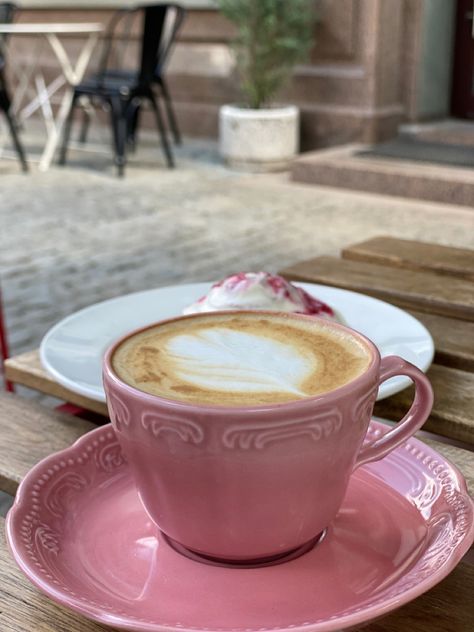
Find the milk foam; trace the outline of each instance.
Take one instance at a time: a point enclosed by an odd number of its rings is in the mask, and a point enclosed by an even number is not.
[[[112,358],[112,365],[118,377],[135,388],[168,399],[194,403],[228,406],[245,406],[288,402],[330,391],[352,380],[366,370],[372,355],[365,345],[356,338],[332,327],[320,318],[300,318],[280,313],[249,312],[202,314],[162,323],[131,336],[118,346]]]
[[[196,332],[190,335],[178,335],[170,339],[164,347],[174,362],[174,369],[178,378],[202,388],[224,391],[243,392],[284,392],[301,396],[305,395],[301,385],[315,369],[315,360],[303,355],[298,349],[271,338],[222,327],[214,327]]]

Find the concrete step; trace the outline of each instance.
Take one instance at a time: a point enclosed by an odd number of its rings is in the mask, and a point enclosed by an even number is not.
[[[321,185],[396,196],[467,206],[474,209],[474,169],[433,164],[406,160],[377,158],[359,154],[370,150],[370,146],[354,144],[303,154],[293,162],[291,177],[293,181],[309,184]]]

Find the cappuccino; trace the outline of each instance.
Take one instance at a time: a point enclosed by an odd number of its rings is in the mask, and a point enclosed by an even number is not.
[[[250,406],[288,402],[325,393],[348,383],[366,370],[372,359],[371,352],[359,339],[318,319],[300,318],[274,313],[242,312],[197,315],[158,324],[127,338],[116,349],[112,359],[113,370],[122,381],[139,390],[168,399],[196,404],[226,406]]]

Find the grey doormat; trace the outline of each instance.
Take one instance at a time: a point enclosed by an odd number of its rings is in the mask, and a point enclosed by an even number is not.
[[[358,156],[384,158],[425,162],[456,167],[474,167],[474,147],[430,142],[400,138],[376,145],[369,150],[365,150],[357,153]]]

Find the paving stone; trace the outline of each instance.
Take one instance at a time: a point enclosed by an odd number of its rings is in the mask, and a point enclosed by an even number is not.
[[[8,494],[5,493],[0,491],[0,516],[4,518],[6,517],[6,515],[13,503],[13,497]]]

